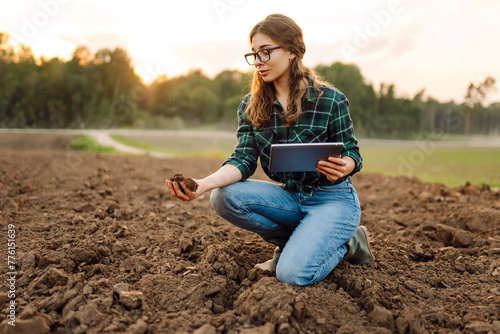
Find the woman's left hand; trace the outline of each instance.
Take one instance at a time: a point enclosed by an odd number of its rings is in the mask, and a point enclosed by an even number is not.
[[[335,181],[351,173],[354,168],[355,163],[353,159],[347,156],[343,157],[336,157],[332,156],[325,160],[320,160],[317,165],[316,170],[321,173],[325,175],[329,181]]]

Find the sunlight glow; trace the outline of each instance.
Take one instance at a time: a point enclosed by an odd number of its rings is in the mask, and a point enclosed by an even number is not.
[[[191,68],[187,65],[175,60],[167,60],[165,56],[161,62],[153,60],[149,61],[142,61],[136,65],[134,69],[136,73],[141,77],[144,83],[148,84],[152,82],[159,76],[165,76],[169,78],[183,74],[188,72]]]
[[[321,64],[329,65],[337,61],[355,63],[368,81],[392,83],[411,94],[425,87],[429,94],[443,101],[451,99],[461,100],[469,81],[477,82],[490,75],[500,80],[500,68],[496,64],[500,47],[492,38],[500,33],[500,26],[495,15],[500,9],[500,2],[484,1],[482,7],[471,3],[450,1],[426,3],[413,1],[358,0],[350,2],[323,2],[311,0],[311,6],[294,6],[282,0],[270,2],[259,1],[255,2],[221,0],[225,5],[218,10],[213,1],[184,2],[144,0],[140,3],[115,0],[102,1],[96,0],[79,1],[53,0],[49,9],[45,1],[27,0],[28,4],[12,2],[9,10],[0,11],[0,31],[10,33],[16,41],[31,47],[36,57],[69,59],[77,46],[84,45],[93,53],[103,48],[113,49],[119,47],[126,50],[138,74],[147,82],[153,81],[157,75],[164,74],[170,77],[201,68],[207,76],[213,76],[226,69],[249,70],[241,55],[248,51],[248,33],[256,23],[270,13],[279,12],[294,18],[303,30],[307,48],[305,64],[312,67]],[[500,100],[500,88],[490,94],[491,100]]]

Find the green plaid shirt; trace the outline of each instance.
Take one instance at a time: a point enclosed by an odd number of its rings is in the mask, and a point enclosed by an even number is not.
[[[294,127],[285,127],[286,121],[279,116],[283,114],[283,109],[277,99],[274,104],[269,126],[260,130],[255,127],[244,114],[249,102],[250,94],[245,96],[238,110],[239,126],[237,132],[238,143],[232,156],[223,162],[237,167],[241,172],[244,180],[250,177],[256,171],[258,157],[263,169],[269,178],[283,184],[286,189],[300,192],[308,196],[312,196],[316,187],[336,184],[345,180],[348,176],[334,182],[330,181],[322,174],[318,172],[297,172],[273,173],[269,172],[270,152],[271,143],[303,143],[326,142],[344,142],[343,156],[350,156],[357,163],[351,176],[362,169],[362,162],[349,111],[349,103],[346,97],[338,89],[320,85],[319,88],[323,91],[322,95],[315,91],[310,83],[307,93],[302,98],[302,112]]]

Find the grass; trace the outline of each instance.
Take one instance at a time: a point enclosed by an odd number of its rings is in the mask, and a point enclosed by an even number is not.
[[[452,187],[463,185],[467,182],[477,185],[488,184],[492,187],[500,187],[500,148],[483,147],[479,148],[437,147],[429,144],[400,147],[388,146],[363,146],[361,152],[364,159],[363,171],[367,172],[380,173],[386,175],[412,175],[425,182],[442,184]]]
[[[72,141],[68,144],[68,148],[76,150],[88,151],[92,152],[101,153],[115,153],[117,152],[114,148],[101,145],[95,141],[92,137],[87,135],[83,135],[78,137]]]

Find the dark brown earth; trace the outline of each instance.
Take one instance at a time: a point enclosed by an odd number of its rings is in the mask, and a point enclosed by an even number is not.
[[[500,333],[500,194],[498,190],[467,185],[457,188],[422,183],[415,179],[360,173],[353,178],[362,204],[362,223],[370,230],[376,260],[365,266],[342,262],[325,280],[312,286],[296,287],[279,283],[271,272],[257,272],[252,265],[271,257],[274,248],[252,233],[234,227],[220,218],[212,211],[207,193],[191,203],[171,198],[163,181],[178,171],[195,178],[201,178],[219,168],[221,160],[169,159],[121,155],[103,155],[63,150],[68,138],[52,139],[30,136],[6,140],[0,135],[0,216],[2,240],[0,255],[0,303],[3,312],[0,333],[250,333]],[[15,299],[8,297],[12,285],[8,282],[7,247],[8,224],[15,225]],[[15,300],[15,328],[7,324],[7,304]],[[260,170],[255,177],[266,179]],[[41,144],[52,142],[49,148]]]
[[[184,177],[182,173],[175,173],[170,179],[170,181],[175,182],[179,184],[179,188],[184,194],[184,190],[181,185],[183,182],[187,188],[192,192],[194,192],[198,189],[198,185],[193,179],[188,177]]]

